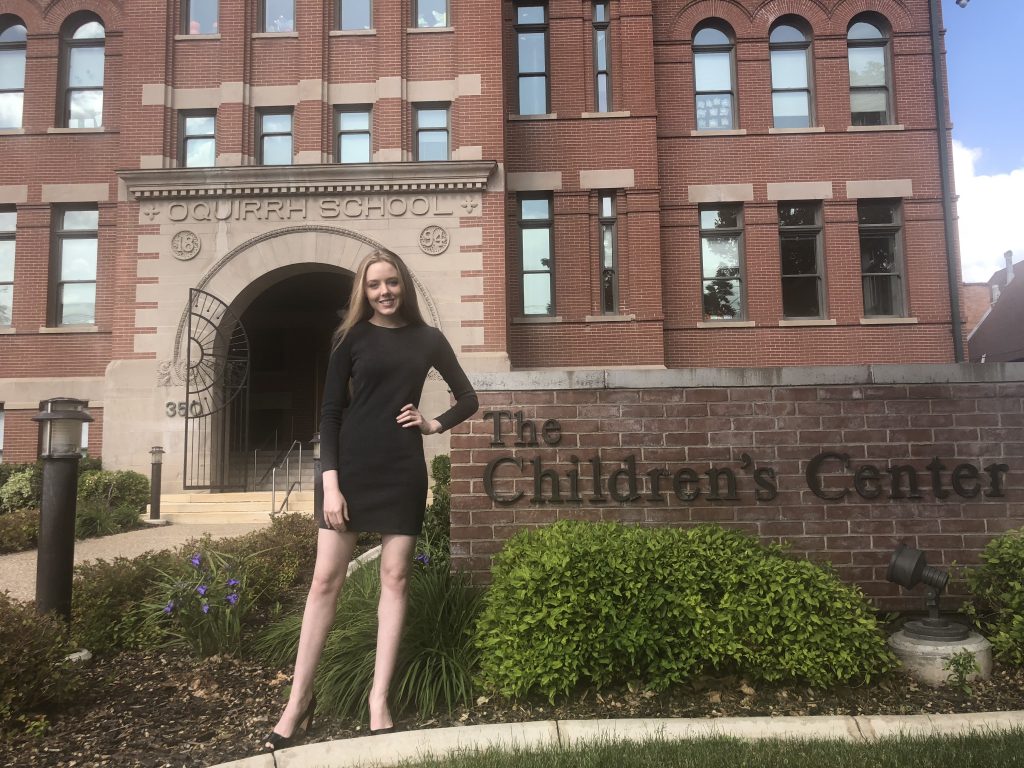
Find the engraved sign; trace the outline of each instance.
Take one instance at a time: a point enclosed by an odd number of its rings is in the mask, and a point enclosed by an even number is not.
[[[188,261],[196,257],[199,253],[201,249],[201,240],[194,232],[187,230],[183,230],[178,232],[172,237],[171,246],[172,253],[175,258],[182,261]]]
[[[423,229],[420,234],[419,243],[421,250],[428,255],[439,255],[445,252],[449,246],[450,240],[448,233],[441,227],[434,224]]]

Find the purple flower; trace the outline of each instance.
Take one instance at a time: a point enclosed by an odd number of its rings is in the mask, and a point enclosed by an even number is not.
[[[429,565],[430,559],[428,555],[424,553],[420,553],[415,556],[414,560],[424,566]]]
[[[239,596],[237,593],[232,593],[227,595],[225,599],[232,605],[234,605],[238,602]]]
[[[231,587],[235,587],[239,585],[239,580],[232,578],[227,581],[227,586]]]
[[[196,592],[201,596],[205,596],[208,590],[208,586],[201,584],[196,587]]]
[[[198,568],[200,567],[201,559],[201,554],[197,552],[190,558],[190,562],[193,567]]]
[[[175,605],[173,599],[167,603],[163,609],[163,613],[168,614],[172,613],[174,609]]]
[[[204,614],[208,614],[210,610],[210,606],[209,604],[204,602],[202,606],[202,611]]]

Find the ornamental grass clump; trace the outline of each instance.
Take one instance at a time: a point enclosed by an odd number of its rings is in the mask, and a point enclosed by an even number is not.
[[[707,524],[688,529],[646,528],[564,521],[545,528],[519,533],[494,559],[491,583],[477,627],[482,685],[510,696],[540,693],[553,700],[581,685],[603,686],[636,682],[659,691],[705,672],[730,672],[764,680],[799,680],[823,687],[869,679],[893,668],[895,663],[861,590],[841,583],[831,571],[808,561],[787,557],[781,547],[762,544],[751,536]]]

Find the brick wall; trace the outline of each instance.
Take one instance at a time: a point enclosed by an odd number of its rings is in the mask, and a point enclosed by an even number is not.
[[[908,600],[884,578],[890,555],[899,541],[926,551],[931,565],[973,564],[990,537],[1024,524],[1024,364],[977,366],[906,366],[668,371],[599,371],[478,377],[481,411],[452,434],[452,543],[454,564],[486,582],[491,557],[515,531],[568,519],[682,526],[711,522],[748,531],[767,541],[786,541],[796,553],[834,565],[842,579],[860,585],[883,609],[920,604],[919,596]],[[595,494],[593,475],[599,463],[600,490]],[[545,473],[537,493],[536,468]]]

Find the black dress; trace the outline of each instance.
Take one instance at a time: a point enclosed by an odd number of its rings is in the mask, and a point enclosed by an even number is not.
[[[332,355],[328,366],[320,424],[322,471],[338,470],[340,489],[346,501],[349,515],[348,530],[415,535],[421,531],[427,497],[427,476],[421,431],[416,427],[403,427],[395,420],[405,403],[418,406],[425,379],[431,367],[439,372],[456,398],[456,404],[437,418],[444,432],[471,416],[478,407],[477,396],[441,331],[426,325],[409,325],[398,328],[381,327],[365,321],[356,324]],[[328,528],[318,508],[317,521],[321,528]]]

